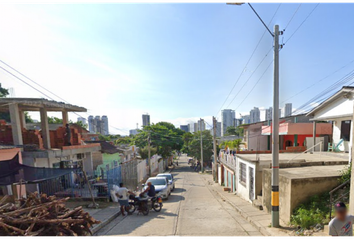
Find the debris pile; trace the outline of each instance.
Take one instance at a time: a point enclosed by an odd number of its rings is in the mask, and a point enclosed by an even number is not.
[[[20,199],[18,204],[6,203],[9,196],[6,196],[0,200],[0,236],[82,236],[93,235],[90,229],[91,225],[101,223],[92,217],[80,207],[73,209],[66,208],[65,203],[69,198],[58,199],[54,196],[48,196],[45,194],[31,193],[26,199]]]

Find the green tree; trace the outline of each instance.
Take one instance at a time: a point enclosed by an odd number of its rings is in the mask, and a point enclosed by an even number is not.
[[[81,121],[77,121],[75,124],[87,130],[88,126],[88,124],[85,124]]]
[[[173,124],[165,122],[160,122],[156,124],[152,124],[149,126],[144,126],[143,130],[138,130],[138,134],[133,137],[132,145],[136,145],[137,147],[142,148],[146,147],[148,142],[147,141],[150,135],[150,141],[151,147],[156,148],[156,153],[160,155],[164,158],[171,156],[173,150],[180,151],[183,145],[182,134],[183,136],[184,131],[176,128]]]
[[[63,124],[63,120],[59,118],[55,117],[48,117],[48,123],[51,124]]]
[[[99,134],[99,140],[102,141],[111,141],[111,140],[110,136],[106,136],[101,134]]]
[[[33,119],[31,117],[28,112],[24,112],[25,116],[25,119],[26,123],[34,123]]]
[[[228,126],[230,127],[227,127],[225,135],[228,136],[229,136],[233,135],[242,137],[243,135],[243,128],[239,127],[241,126],[236,127],[232,126]]]
[[[145,148],[139,148],[138,152],[142,159],[147,159],[148,157],[148,147],[143,147]],[[156,155],[157,150],[156,148],[150,148],[150,153],[152,157],[155,153]]]
[[[211,131],[206,130],[202,132],[203,146],[203,161],[205,162],[209,162],[211,161],[211,157],[213,154],[213,138],[210,132]],[[198,159],[201,159],[201,155],[200,136],[200,131],[198,132],[193,133],[193,138],[190,142],[189,145],[190,155]]]
[[[182,152],[187,153],[189,154],[190,152],[190,143],[193,138],[193,134],[189,132],[185,132],[182,137],[183,141],[183,146],[181,150]]]
[[[0,97],[3,98],[8,96],[9,94],[9,93],[8,89],[3,88],[1,85],[1,82],[0,84]]]
[[[119,138],[115,140],[115,144],[117,145],[124,144],[131,144],[132,140],[132,138],[128,136],[124,137],[119,137]]]

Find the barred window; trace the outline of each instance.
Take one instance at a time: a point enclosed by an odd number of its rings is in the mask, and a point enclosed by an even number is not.
[[[246,185],[246,177],[247,179],[246,173],[247,175],[246,170],[246,164],[244,163],[239,163],[239,172],[240,178],[239,182],[244,185]]]

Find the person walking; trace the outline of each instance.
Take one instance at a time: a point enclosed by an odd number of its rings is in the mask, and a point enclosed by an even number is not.
[[[124,207],[126,210],[128,206],[129,208],[129,203],[128,199],[129,195],[127,194],[134,194],[126,188],[123,183],[120,183],[119,187],[116,191],[116,194],[118,198],[118,203],[119,201],[121,213],[124,218],[125,214]]]
[[[347,213],[347,208],[344,202],[339,202],[334,205],[335,211],[335,217],[330,221],[329,226],[329,235],[334,236],[353,236],[353,231],[352,226],[354,222],[354,216]]]

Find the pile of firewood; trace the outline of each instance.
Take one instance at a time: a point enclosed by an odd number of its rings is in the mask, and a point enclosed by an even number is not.
[[[18,203],[15,204],[10,202],[6,203],[9,197],[6,196],[0,200],[0,236],[81,236],[92,235],[90,228],[93,224],[98,224],[99,222],[89,215],[89,213],[83,211],[82,207],[78,207],[72,210],[65,207],[65,202],[70,198],[58,199],[54,196],[48,196],[45,194],[32,193],[25,199],[20,199]]]

